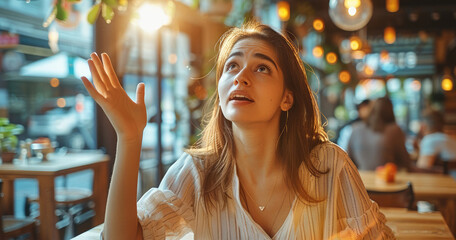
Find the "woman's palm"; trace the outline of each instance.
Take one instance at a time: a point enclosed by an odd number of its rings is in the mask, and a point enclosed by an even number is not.
[[[142,83],[138,84],[136,94],[136,102],[130,98],[120,84],[114,71],[109,58],[107,54],[102,54],[103,63],[95,53],[91,53],[91,58],[88,62],[93,78],[93,86],[85,76],[82,79],[85,86],[89,93],[100,106],[108,117],[118,135],[127,139],[134,138],[141,136],[144,128],[147,122],[147,117],[144,99],[144,84]]]

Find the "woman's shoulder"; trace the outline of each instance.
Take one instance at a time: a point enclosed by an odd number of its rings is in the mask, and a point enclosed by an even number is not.
[[[320,168],[339,169],[342,167],[349,158],[347,153],[343,149],[337,145],[329,141],[316,145],[311,151],[311,157],[314,162],[315,166]]]
[[[181,154],[181,155],[171,167],[170,170],[180,170],[185,169],[190,170],[194,170],[198,172],[201,172],[203,167],[203,161],[201,158],[194,156],[189,153],[185,151]]]
[[[320,155],[324,153],[331,152],[338,155],[347,155],[347,154],[341,147],[334,143],[330,141],[326,141],[315,146],[311,151],[311,156]]]
[[[189,181],[193,182],[198,185],[201,174],[201,159],[194,157],[185,151],[170,167],[167,171],[162,182],[168,184],[176,182],[184,182]]]

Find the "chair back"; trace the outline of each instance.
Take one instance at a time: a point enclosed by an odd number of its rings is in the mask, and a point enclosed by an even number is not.
[[[406,188],[400,190],[394,191],[387,191],[367,190],[369,197],[377,203],[381,207],[407,208],[411,210],[414,209],[414,201],[415,199],[413,189],[411,182],[407,182]]]
[[[434,165],[441,166],[443,167],[443,173],[448,175],[451,169],[456,169],[456,159],[448,160],[449,161],[444,161],[440,159],[437,159]]]

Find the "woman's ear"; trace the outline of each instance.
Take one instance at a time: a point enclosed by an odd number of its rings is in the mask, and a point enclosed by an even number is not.
[[[285,92],[281,105],[281,110],[284,111],[288,111],[293,106],[293,102],[294,98],[293,99],[293,94],[290,90],[286,89]]]

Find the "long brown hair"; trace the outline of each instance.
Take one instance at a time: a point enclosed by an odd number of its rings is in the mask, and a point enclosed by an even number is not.
[[[391,100],[387,97],[383,97],[376,100],[375,101],[371,111],[368,119],[367,120],[367,124],[369,128],[376,132],[383,132],[383,131],[388,124],[394,123],[396,122],[392,104]]]
[[[223,72],[223,67],[233,47],[239,40],[249,38],[257,39],[266,42],[275,50],[278,57],[278,63],[283,73],[285,87],[293,92],[293,105],[288,114],[287,132],[280,137],[277,149],[279,155],[284,162],[287,185],[293,190],[300,200],[308,202],[317,202],[318,200],[309,195],[302,183],[299,174],[299,167],[303,164],[312,175],[317,177],[326,172],[316,168],[311,161],[310,153],[313,148],[319,144],[328,141],[328,137],[321,125],[320,114],[317,103],[308,83],[304,65],[292,43],[285,37],[268,26],[253,22],[245,23],[242,28],[232,28],[221,37],[216,65],[216,81],[217,85]],[[228,191],[232,180],[235,160],[235,150],[233,137],[232,124],[223,116],[219,102],[218,90],[211,98],[212,111],[205,116],[203,122],[205,126],[197,143],[187,152],[193,156],[201,159],[203,171],[202,194],[205,202],[205,206],[212,205],[221,197],[226,201]],[[284,129],[287,119],[286,112],[282,112],[280,118],[280,129]]]

